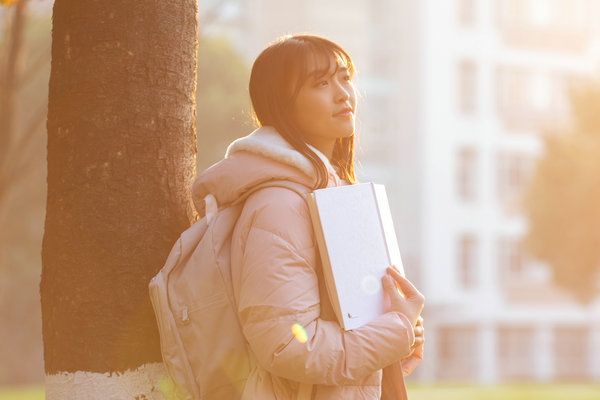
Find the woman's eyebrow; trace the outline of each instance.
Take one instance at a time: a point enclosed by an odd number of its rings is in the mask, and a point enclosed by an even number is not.
[[[315,76],[325,76],[329,74],[330,67],[331,66],[327,65],[320,68],[316,68],[311,74]]]
[[[330,72],[323,70],[316,70],[310,73],[309,76],[311,79],[316,80],[325,77],[331,77],[341,72],[348,73],[349,73],[349,68],[344,65],[340,65],[338,64],[333,72],[329,73]]]

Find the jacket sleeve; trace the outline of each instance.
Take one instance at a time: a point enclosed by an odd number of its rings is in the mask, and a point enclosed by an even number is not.
[[[389,312],[360,328],[345,332],[336,321],[320,320],[320,302],[317,276],[315,266],[317,253],[313,239],[312,225],[305,200],[291,191],[279,188],[268,188],[257,193],[248,199],[242,215],[247,222],[243,232],[241,264],[238,269],[240,275],[239,279],[238,308],[243,331],[259,364],[274,375],[297,381],[321,384],[341,385],[356,381],[410,354],[410,347],[414,340],[414,333],[408,319],[400,312]],[[292,328],[296,323],[303,327],[303,332],[294,334]]]

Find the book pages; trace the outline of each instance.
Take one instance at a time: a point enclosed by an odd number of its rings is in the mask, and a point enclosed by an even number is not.
[[[403,276],[405,276],[404,269],[402,262],[392,217],[385,186],[380,184],[373,184],[376,195],[376,198],[384,237],[386,242],[386,247],[390,264],[396,266]]]

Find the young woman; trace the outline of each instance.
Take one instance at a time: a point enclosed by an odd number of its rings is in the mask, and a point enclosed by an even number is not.
[[[320,261],[307,206],[303,197],[292,190],[271,186],[252,193],[247,199],[232,236],[231,267],[234,294],[244,335],[249,344],[254,364],[243,391],[242,399],[399,399],[405,397],[402,375],[408,374],[422,358],[423,332],[421,315],[424,297],[392,267],[382,281],[385,293],[389,300],[389,311],[367,325],[351,331],[343,331],[337,322],[324,284]],[[229,147],[225,159],[202,174],[194,186],[194,197],[202,198],[209,189],[220,205],[230,203],[252,187],[271,180],[287,180],[305,186],[307,190],[355,183],[353,152],[357,95],[352,80],[354,68],[351,58],[339,45],[321,37],[310,35],[296,35],[282,38],[265,49],[257,58],[252,69],[249,88],[257,129],[248,136],[234,141]]]

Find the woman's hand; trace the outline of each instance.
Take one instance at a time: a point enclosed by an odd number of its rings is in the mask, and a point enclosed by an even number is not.
[[[407,279],[402,276],[397,269],[388,267],[386,272],[389,273],[382,278],[382,283],[385,291],[389,297],[391,310],[400,312],[408,318],[414,330],[415,329],[424,305],[424,297]]]
[[[419,346],[423,345],[424,341],[425,341],[424,336],[423,318],[420,315],[417,320],[416,325],[414,329],[415,339],[414,343],[411,348],[412,349]]]

